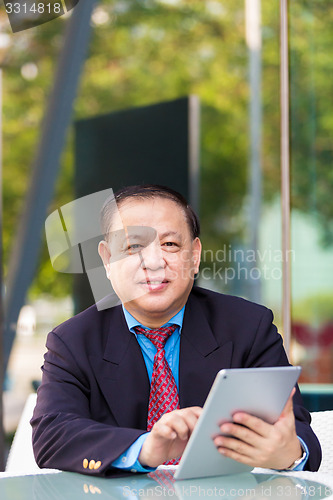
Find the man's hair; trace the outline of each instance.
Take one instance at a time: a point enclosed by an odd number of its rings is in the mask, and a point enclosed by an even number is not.
[[[134,185],[125,187],[117,191],[112,198],[107,199],[101,211],[101,220],[102,230],[106,240],[110,229],[111,223],[114,212],[114,201],[116,201],[118,209],[123,202],[129,199],[136,199],[143,200],[159,198],[169,199],[176,203],[183,211],[193,240],[200,235],[200,225],[198,217],[191,206],[187,202],[185,198],[178,192],[166,186],[151,184],[146,184],[142,185]]]

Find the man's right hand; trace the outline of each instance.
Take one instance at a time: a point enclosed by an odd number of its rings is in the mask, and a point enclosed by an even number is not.
[[[195,406],[174,411],[164,414],[154,425],[143,445],[139,457],[139,461],[142,466],[156,467],[167,461],[181,456],[203,408]]]

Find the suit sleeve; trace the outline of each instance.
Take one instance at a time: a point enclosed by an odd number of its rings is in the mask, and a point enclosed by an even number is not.
[[[33,447],[37,464],[42,468],[52,468],[94,475],[123,475],[121,471],[111,468],[110,464],[116,459],[145,431],[137,429],[123,428],[91,419],[90,396],[89,382],[70,351],[56,333],[52,332],[48,335],[47,346],[48,350],[44,358],[42,383],[38,391],[37,402],[31,422],[33,430]]]
[[[268,309],[266,309],[259,324],[247,361],[246,366],[271,366],[288,365],[289,362],[283,347],[282,338],[273,323],[273,313]],[[309,450],[309,457],[305,465],[303,470],[314,471],[318,470],[321,460],[321,448],[319,442],[310,425],[311,421],[311,417],[308,411],[304,408],[302,398],[297,385],[293,401],[297,435],[305,442]]]

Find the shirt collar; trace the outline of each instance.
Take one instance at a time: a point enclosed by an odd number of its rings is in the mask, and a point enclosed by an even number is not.
[[[132,316],[125,308],[123,304],[122,305],[122,306],[125,318],[126,321],[129,329],[132,333],[135,333],[134,328],[134,327],[139,326],[144,328],[148,328],[144,325],[143,325]],[[182,328],[185,306],[183,306],[183,308],[166,323],[161,326],[166,326],[171,324],[175,324],[179,326],[180,332]]]

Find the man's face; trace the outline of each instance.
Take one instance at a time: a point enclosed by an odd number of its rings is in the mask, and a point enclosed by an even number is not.
[[[119,216],[112,221],[109,241],[100,243],[99,250],[108,276],[116,293],[127,309],[136,319],[146,326],[153,328],[158,327],[165,323],[185,305],[193,283],[194,276],[199,270],[201,247],[200,239],[192,240],[189,228],[182,208],[171,200],[160,198],[148,200],[127,199],[119,206]]]

